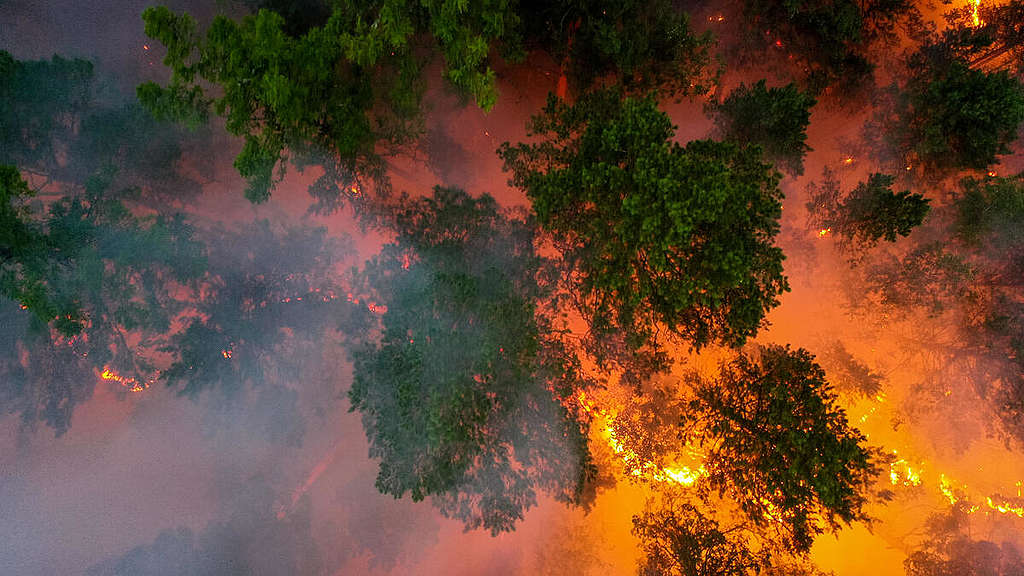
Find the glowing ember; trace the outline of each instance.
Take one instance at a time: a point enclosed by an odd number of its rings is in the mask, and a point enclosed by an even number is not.
[[[828,228],[824,228],[819,230],[818,232],[818,236],[819,238],[823,238],[829,236],[831,233],[831,229],[829,226]]]
[[[104,380],[116,382],[120,384],[130,392],[139,392],[144,390],[149,387],[149,382],[140,383],[139,381],[131,377],[125,377],[105,367],[99,377]]]
[[[846,165],[851,165],[855,162],[853,157],[847,157],[843,159],[843,164]]]

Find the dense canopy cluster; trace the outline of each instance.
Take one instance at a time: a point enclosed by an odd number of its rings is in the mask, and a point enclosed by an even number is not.
[[[650,499],[631,530],[642,552],[638,573],[689,576],[818,575],[808,556],[817,536],[869,521],[869,506],[884,503],[901,480],[891,458],[853,424],[844,407],[885,402],[890,372],[860,358],[835,334],[800,347],[758,341],[790,286],[781,244],[784,181],[803,175],[814,106],[864,97],[868,170],[850,155],[806,188],[807,229],[786,228],[785,248],[801,262],[828,256],[850,312],[900,326],[943,325],[925,337],[939,369],[914,384],[888,424],[893,431],[923,410],[955,410],[950,398],[971,398],[993,417],[989,434],[1024,441],[1024,175],[1001,175],[992,166],[1013,149],[1024,118],[1022,1],[952,12],[942,33],[929,26],[909,0],[747,0],[725,7],[736,37],[723,47],[710,32],[727,16],[669,0],[485,0],[240,0],[209,21],[156,5],[142,12],[144,32],[162,45],[168,82],[143,82],[128,99],[99,90],[92,62],[80,59],[21,60],[0,52],[0,411],[65,434],[75,410],[103,382],[123,396],[160,383],[210,409],[205,421],[224,426],[243,419],[280,446],[297,447],[310,430],[303,413],[337,413],[344,398],[360,417],[381,494],[430,501],[443,515],[494,535],[514,530],[543,499],[584,507],[618,480],[644,487]],[[525,141],[502,143],[496,155],[524,206],[509,209],[483,190],[468,192],[442,181],[427,193],[392,192],[390,160],[422,145],[432,72],[485,112],[500,110],[502,74],[540,55],[551,65],[548,103],[528,121]],[[197,540],[190,530],[167,532],[90,575],[253,567],[253,558],[284,572],[323,571],[300,499],[326,465],[321,462],[289,503],[260,486],[228,522],[212,523]],[[214,178],[211,138],[220,121],[239,146],[234,165],[253,204],[269,203],[290,168],[313,169],[311,213],[356,207],[356,224],[382,241],[378,252],[361,264],[349,236],[264,213],[246,223],[215,223],[190,205]],[[1010,544],[971,540],[960,523],[908,553],[907,575],[1016,574],[1022,558]],[[684,98],[707,115],[702,133],[685,142],[663,104]],[[719,95],[720,62],[742,63],[745,82]],[[250,524],[260,537],[225,551],[210,544],[215,536],[235,542]],[[941,499],[962,514],[967,502],[946,482]],[[882,62],[893,67],[892,84],[876,87],[873,70]],[[351,386],[332,369],[352,370]]]

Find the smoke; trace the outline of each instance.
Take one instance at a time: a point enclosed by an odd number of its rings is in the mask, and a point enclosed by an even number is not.
[[[76,2],[0,1],[0,47],[21,60],[79,56],[94,61],[93,106],[77,128],[77,138],[53,159],[55,180],[46,191],[67,194],[109,163],[119,166],[110,188],[140,188],[129,205],[140,214],[184,214],[204,248],[205,266],[193,285],[176,285],[163,296],[192,302],[166,320],[175,342],[154,342],[139,379],[156,382],[138,394],[98,377],[104,367],[82,343],[59,345],[13,302],[0,307],[0,519],[0,574],[219,574],[630,574],[636,569],[637,551],[629,519],[641,509],[651,487],[627,482],[602,485],[587,512],[540,494],[514,532],[494,537],[442,516],[431,503],[382,496],[374,486],[379,462],[371,458],[360,416],[346,412],[352,370],[346,346],[369,333],[375,314],[347,297],[352,277],[346,270],[374,255],[389,238],[386,233],[360,233],[349,214],[309,217],[306,190],[316,170],[290,176],[267,206],[253,207],[240,196],[243,185],[229,164],[237,147],[218,126],[195,133],[152,122],[131,104],[134,85],[145,79],[163,80],[166,72],[143,33],[139,15],[150,0]],[[904,559],[920,551],[956,570],[964,558],[997,558],[1009,566],[1023,542],[1020,519],[997,508],[1019,500],[1024,471],[1017,442],[1002,435],[981,387],[987,363],[949,358],[960,342],[949,321],[964,312],[957,306],[938,316],[902,308],[883,313],[866,300],[861,267],[852,271],[845,256],[804,226],[806,185],[830,165],[848,190],[869,172],[868,158],[836,143],[839,136],[858,140],[862,117],[819,105],[812,118],[805,177],[786,179],[783,243],[793,290],[771,316],[772,326],[759,340],[803,346],[816,353],[841,392],[850,421],[920,478],[920,483],[880,478],[893,499],[871,506],[876,523],[819,539],[812,557],[839,576],[865,573],[903,575]],[[505,206],[523,204],[520,194],[509,189],[494,151],[502,141],[522,141],[527,117],[539,109],[558,76],[556,63],[535,61],[523,68],[500,69],[502,97],[488,116],[431,87],[422,151],[391,163],[394,188],[425,196],[435,184],[459,185],[474,195],[489,191]],[[551,462],[564,462],[571,449],[552,441],[557,405],[516,406],[513,413],[533,415],[510,423],[534,434],[531,448]],[[711,128],[700,102],[668,105],[683,140],[705,136]],[[927,518],[950,510],[952,501],[962,502],[963,521],[945,533]],[[234,3],[169,2],[206,20],[217,9],[238,10]],[[919,241],[915,235],[894,245],[894,255],[903,256]],[[484,478],[469,491],[494,491],[499,482]],[[751,74],[726,76],[727,86],[759,79]],[[177,359],[158,348],[170,344],[190,355]],[[999,170],[1011,173],[1022,166],[1018,155]]]

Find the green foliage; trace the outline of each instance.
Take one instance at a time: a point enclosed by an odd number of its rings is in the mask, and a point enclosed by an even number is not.
[[[465,521],[467,528],[483,527],[493,534],[513,529],[541,490],[565,502],[578,502],[585,481],[592,475],[584,426],[562,404],[583,385],[577,361],[566,352],[536,307],[550,289],[541,283],[545,262],[535,254],[530,224],[503,212],[489,195],[474,199],[461,190],[437,188],[432,196],[408,202],[396,210],[390,223],[397,237],[359,275],[377,302],[386,305],[379,339],[372,339],[354,353],[354,380],[349,395],[353,410],[361,413],[373,457],[381,459],[376,485],[381,492],[398,497],[410,494],[415,501],[430,496],[445,515]]]
[[[723,531],[713,518],[707,518],[693,505],[671,497],[659,507],[652,507],[649,503],[643,514],[633,517],[633,535],[640,540],[644,557],[637,573],[641,576],[746,576],[759,573],[766,559],[749,548],[745,534],[734,529]]]
[[[536,43],[567,64],[565,71],[573,87],[580,92],[585,92],[608,77],[613,77],[630,91],[640,93],[655,89],[674,95],[701,94],[708,90],[717,78],[709,69],[711,65],[710,48],[712,41],[710,34],[697,35],[692,31],[687,13],[667,0],[644,1],[634,0],[613,2],[607,0],[563,1],[556,2],[524,1],[521,5],[525,44],[529,47]]]
[[[976,32],[952,30],[941,38],[932,40],[911,57],[908,63],[909,75],[904,85],[895,95],[889,109],[879,121],[884,129],[886,142],[908,163],[940,171],[971,169],[981,170],[997,161],[997,155],[1008,153],[1024,117],[1024,86],[1006,71],[987,72],[969,67],[968,58],[992,41]]]
[[[68,310],[61,315],[46,290],[45,279],[50,268],[49,239],[38,223],[32,220],[30,211],[26,203],[34,194],[14,166],[0,166],[0,295],[16,301],[43,322],[48,322],[58,316],[77,316],[77,310]],[[76,324],[64,322],[69,331],[77,330]]]
[[[56,166],[56,143],[70,137],[75,129],[75,119],[91,99],[93,68],[90,62],[78,59],[68,60],[55,55],[50,61],[18,61],[5,51],[0,51],[0,164],[9,164],[38,169]]]
[[[803,158],[811,149],[806,143],[806,130],[810,122],[810,109],[817,103],[814,98],[803,92],[793,83],[781,88],[777,87],[767,88],[764,79],[748,87],[743,84],[731,92],[722,103],[713,107],[716,125],[722,137],[743,145],[759,145],[767,158],[784,170],[798,176],[803,174]]]
[[[183,306],[178,293],[204,273],[203,247],[193,240],[191,226],[180,216],[134,216],[128,206],[136,191],[111,192],[109,173],[94,177],[80,193],[60,198],[51,204],[45,216],[6,208],[1,211],[5,229],[3,273],[0,282],[4,296],[17,299],[25,310],[4,312],[11,327],[0,353],[0,381],[4,381],[5,410],[19,412],[27,425],[41,419],[61,434],[68,429],[74,406],[91,395],[96,367],[109,366],[144,383],[155,370],[154,354]],[[10,180],[16,179],[23,196],[26,186],[10,167],[2,169],[6,197]],[[20,350],[27,350],[29,362],[24,366]],[[26,322],[27,314],[35,315],[36,322]]]
[[[779,42],[776,46],[795,56],[806,72],[805,83],[812,94],[817,94],[830,86],[837,86],[841,94],[848,95],[857,92],[871,81],[873,68],[867,57],[865,48],[873,40],[891,40],[897,23],[912,17],[914,13],[913,4],[907,0],[884,0],[865,2],[850,0],[831,0],[820,2],[805,2],[797,0],[746,0],[744,28],[757,32],[758,43],[751,43],[750,49],[760,54],[765,50],[764,41]]]
[[[839,528],[839,522],[848,523],[865,519],[866,488],[876,471],[871,450],[864,447],[865,437],[849,425],[844,411],[839,406],[824,373],[806,350],[772,345],[760,348],[754,353],[740,353],[733,361],[721,364],[719,377],[710,380],[693,373],[689,381],[696,395],[682,421],[682,440],[702,444],[707,451],[706,468],[710,485],[721,493],[730,495],[755,525],[762,526],[777,522],[783,529],[787,546],[796,553],[808,552],[816,534]]]
[[[957,237],[970,247],[986,243],[1003,254],[1014,254],[1018,250],[1024,248],[1024,174],[1007,177],[987,177],[983,179],[966,178],[961,183],[962,194],[957,198],[955,206],[956,214],[955,230]]]
[[[383,183],[383,165],[375,150],[378,140],[399,143],[410,134],[409,122],[418,114],[420,62],[414,53],[413,40],[425,34],[433,35],[446,59],[445,76],[457,87],[472,95],[481,107],[489,110],[495,100],[494,74],[486,61],[491,46],[516,26],[517,19],[506,0],[478,3],[438,1],[418,3],[393,0],[371,3],[337,2],[326,21],[297,36],[288,33],[284,17],[266,9],[236,22],[219,15],[202,37],[189,14],[175,15],[165,7],[148,8],[143,14],[147,34],[167,46],[166,64],[172,71],[171,84],[165,88],[149,82],[138,87],[139,100],[158,117],[196,123],[202,121],[210,108],[226,119],[228,132],[245,138],[245,145],[234,166],[249,183],[247,195],[253,202],[264,202],[283,175],[289,154],[301,163],[310,156],[323,163],[330,177],[311,189],[327,197],[318,200],[331,207],[363,177]],[[206,82],[220,87],[217,97],[208,95],[202,87]]]
[[[892,186],[895,178],[889,174],[871,173],[866,182],[861,182],[843,197],[834,172],[826,168],[823,173],[823,180],[820,184],[812,183],[808,186],[809,199],[806,205],[809,213],[808,225],[815,231],[828,230],[840,239],[841,246],[858,258],[880,241],[895,242],[899,236],[906,237],[923,222],[930,209],[930,201],[919,194],[913,194],[908,190],[893,193]]]
[[[778,296],[789,288],[782,272],[782,251],[773,244],[781,211],[778,173],[761,161],[759,149],[711,141],[694,141],[684,147],[673,142],[674,126],[652,99],[621,98],[615,92],[598,92],[570,106],[551,98],[543,114],[534,118],[530,129],[540,140],[534,144],[503,145],[499,151],[512,175],[512,183],[527,193],[542,228],[550,234],[561,253],[568,271],[562,279],[577,298],[577,305],[597,335],[624,334],[629,347],[635,350],[651,342],[660,324],[699,347],[715,341],[737,346],[763,326],[765,313],[778,303]]]

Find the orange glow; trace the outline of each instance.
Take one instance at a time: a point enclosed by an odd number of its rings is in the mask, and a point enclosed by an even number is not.
[[[990,171],[986,174],[990,177],[995,177],[997,176],[997,172],[995,171]]]
[[[852,165],[854,162],[854,158],[849,156],[843,159],[843,164],[846,165]]]
[[[125,377],[106,367],[99,375],[101,379],[116,382],[120,384],[130,392],[139,392],[144,390],[150,386],[148,382],[141,383],[133,377]]]
[[[832,232],[830,227],[826,228],[823,228],[818,231],[818,236],[819,238],[823,238],[829,236]]]
[[[618,414],[616,411],[599,409],[587,400],[585,392],[580,391],[578,398],[579,405],[585,412],[603,420],[604,425],[601,429],[601,434],[613,453],[625,464],[634,463],[639,464],[640,468],[635,468],[630,472],[631,476],[639,478],[644,477],[657,482],[674,482],[683,486],[693,486],[706,472],[705,468],[701,465],[694,467],[685,466],[673,467],[662,467],[648,461],[644,462],[636,452],[621,444],[614,422]],[[702,459],[704,455],[695,455]]]
[[[974,27],[978,27],[984,24],[979,15],[979,11],[981,0],[971,0],[972,10],[972,23]]]

